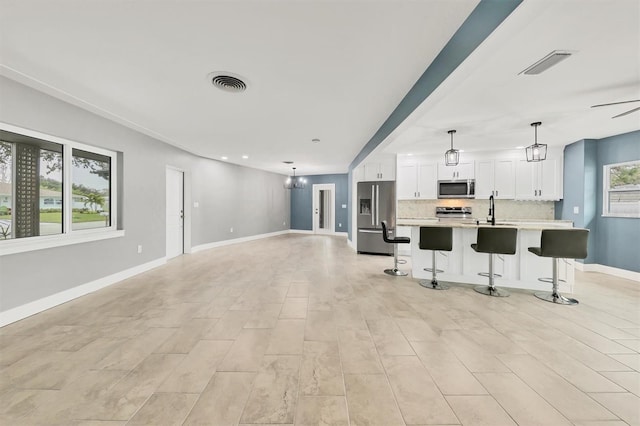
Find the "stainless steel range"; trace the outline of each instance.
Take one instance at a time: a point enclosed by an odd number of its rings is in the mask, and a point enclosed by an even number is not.
[[[440,219],[467,220],[472,220],[472,207],[436,207],[436,217]]]

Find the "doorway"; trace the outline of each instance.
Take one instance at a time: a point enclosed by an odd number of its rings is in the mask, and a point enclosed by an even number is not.
[[[317,234],[331,234],[335,233],[335,184],[313,184],[313,232]]]
[[[184,172],[180,170],[169,167],[167,167],[166,172],[166,258],[170,259],[183,254],[184,250]]]

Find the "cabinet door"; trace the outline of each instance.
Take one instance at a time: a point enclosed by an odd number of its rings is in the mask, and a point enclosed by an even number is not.
[[[456,179],[474,179],[475,175],[475,166],[474,162],[466,162],[464,163],[459,163],[456,167],[457,170]]]
[[[366,163],[364,166],[364,177],[365,181],[371,181],[380,180],[380,170],[379,163]]]
[[[548,159],[539,163],[538,164],[538,195],[540,199],[549,200],[557,200],[561,198],[559,194],[558,161],[554,159]]]
[[[402,165],[398,165],[397,171],[396,188],[397,197],[399,200],[406,199],[416,199],[418,190],[417,187],[417,164],[404,164]]]
[[[515,199],[515,160],[495,160],[494,165],[494,197],[502,199]],[[476,182],[476,189],[477,187],[477,180]]]
[[[395,165],[393,161],[380,162],[379,167],[380,179],[389,181],[392,180],[396,180],[395,169]]]
[[[437,168],[437,180],[454,180],[457,173],[457,166],[448,166],[443,163],[438,163]]]
[[[475,194],[475,197],[479,199],[484,199],[494,194],[494,160],[482,160],[476,162]]]
[[[418,165],[417,176],[417,190],[419,199],[437,199],[437,176],[436,165],[433,163],[423,163]]]
[[[535,182],[534,175],[536,171],[535,167],[536,163],[527,162],[526,160],[519,160],[516,165],[515,194],[516,199],[534,199],[537,193],[537,189]]]

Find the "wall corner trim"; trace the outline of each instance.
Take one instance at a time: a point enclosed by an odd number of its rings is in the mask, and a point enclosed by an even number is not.
[[[93,281],[69,289],[2,312],[0,312],[0,327],[10,324],[77,298],[96,291],[131,277],[163,265],[168,260],[164,257],[139,265]]]
[[[597,272],[607,274],[626,279],[638,282],[640,282],[640,273],[623,269],[608,266],[599,264],[584,264],[579,262],[575,262],[575,269],[585,272]]]

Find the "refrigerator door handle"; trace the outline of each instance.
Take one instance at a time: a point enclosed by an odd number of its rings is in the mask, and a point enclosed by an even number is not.
[[[374,208],[375,204],[375,196],[374,187],[372,184],[371,189],[371,222],[372,226],[375,226],[375,212]]]
[[[376,217],[377,215],[376,222],[376,226],[380,225],[379,220],[380,220],[379,215],[379,185],[376,185]]]
[[[382,230],[373,230],[359,229],[358,232],[363,233],[367,233],[382,234]]]

